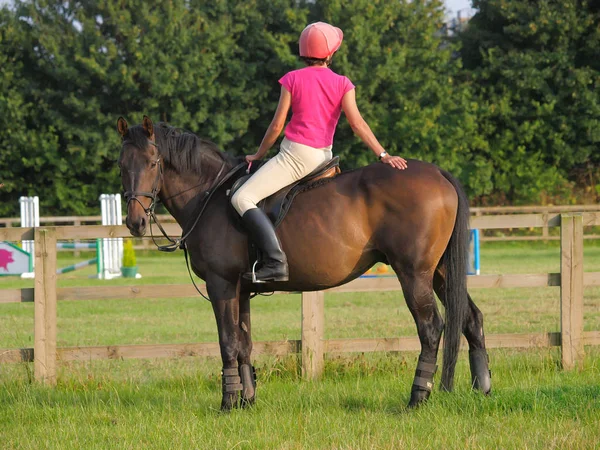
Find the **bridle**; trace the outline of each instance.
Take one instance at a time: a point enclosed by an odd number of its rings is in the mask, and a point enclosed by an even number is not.
[[[161,157],[159,156],[152,162],[158,166],[157,173],[152,186],[151,192],[139,191],[132,190],[124,192],[124,197],[127,202],[126,207],[128,208],[130,202],[134,200],[137,201],[144,211],[146,215],[150,218],[149,223],[151,236],[153,241],[159,250],[166,251],[173,251],[177,248],[179,244],[170,238],[160,223],[155,213],[155,210],[160,189],[159,184],[161,182],[163,174],[163,167],[161,163]],[[156,223],[165,238],[166,238],[172,243],[166,246],[161,246],[156,243],[152,230],[152,220]],[[137,196],[151,198],[151,204],[146,208]],[[158,151],[158,145],[153,141],[149,139],[148,143],[154,146]],[[131,141],[123,140],[122,145],[130,144],[136,146]],[[169,249],[173,246],[172,250]]]
[[[131,190],[124,193],[128,208],[130,202],[134,200],[138,202],[143,209],[146,215],[150,218],[149,223],[151,238],[159,251],[169,252],[173,252],[178,249],[184,250],[185,259],[189,274],[193,284],[202,297],[209,301],[211,300],[201,292],[195,283],[192,276],[188,259],[186,240],[195,228],[214,193],[228,180],[247,164],[243,162],[237,165],[221,178],[226,165],[224,160],[210,188],[203,193],[201,199],[192,216],[193,222],[190,227],[182,227],[182,234],[181,238],[173,240],[166,232],[160,223],[155,213],[155,209],[160,189],[159,185],[162,179],[163,173],[163,167],[161,164],[161,158],[160,156],[154,161],[158,166],[157,174],[153,183],[151,192],[137,191]],[[152,231],[152,221],[154,221],[163,235],[170,243],[166,245],[159,245],[156,241]],[[151,198],[151,203],[146,209],[137,196]],[[158,149],[158,145],[153,140],[148,140],[149,143]],[[124,140],[122,145],[128,144],[136,146],[130,141]]]

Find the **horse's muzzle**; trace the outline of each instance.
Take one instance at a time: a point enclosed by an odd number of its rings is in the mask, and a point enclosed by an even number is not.
[[[141,237],[145,235],[146,231],[147,220],[147,216],[143,215],[132,219],[130,215],[127,215],[126,224],[132,235],[136,237]]]

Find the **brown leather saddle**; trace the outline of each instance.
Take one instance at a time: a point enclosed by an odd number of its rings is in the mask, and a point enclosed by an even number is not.
[[[339,157],[335,156],[329,161],[323,164],[304,177],[261,201],[257,206],[264,211],[276,227],[280,224],[289,210],[295,197],[302,192],[317,186],[341,173],[339,166]],[[252,175],[259,167],[254,168],[251,173],[243,176],[236,180],[233,185],[228,194],[230,198]]]

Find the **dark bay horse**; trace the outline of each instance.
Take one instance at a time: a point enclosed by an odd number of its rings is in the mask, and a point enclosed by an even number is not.
[[[236,406],[240,397],[242,405],[254,403],[255,383],[251,361],[250,295],[254,292],[321,290],[344,284],[360,276],[378,261],[390,264],[399,278],[407,305],[414,318],[421,345],[409,406],[417,406],[428,398],[432,390],[439,345],[444,331],[444,351],[441,384],[443,389],[452,390],[461,334],[468,340],[472,385],[487,394],[491,388],[481,313],[468,295],[466,285],[469,210],[468,201],[460,185],[451,175],[432,164],[410,159],[406,171],[379,163],[344,173],[299,195],[277,231],[289,261],[290,281],[254,285],[240,276],[250,268],[247,237],[230,204],[227,192],[235,179],[227,174],[245,160],[222,152],[211,142],[165,124],[154,125],[145,115],[143,123],[129,128],[125,119],[119,118],[117,128],[123,140],[119,163],[127,207],[126,223],[133,237],[145,235],[155,203],[159,199],[181,226],[193,272],[204,280],[216,319],[223,366],[223,394],[221,408],[226,410]],[[434,291],[445,306],[445,321],[438,311]]]

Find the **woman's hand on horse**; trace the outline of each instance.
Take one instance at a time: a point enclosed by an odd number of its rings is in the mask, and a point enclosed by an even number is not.
[[[389,155],[382,158],[380,162],[391,165],[391,166],[402,170],[407,168],[407,162],[404,158],[397,156],[393,156]]]

